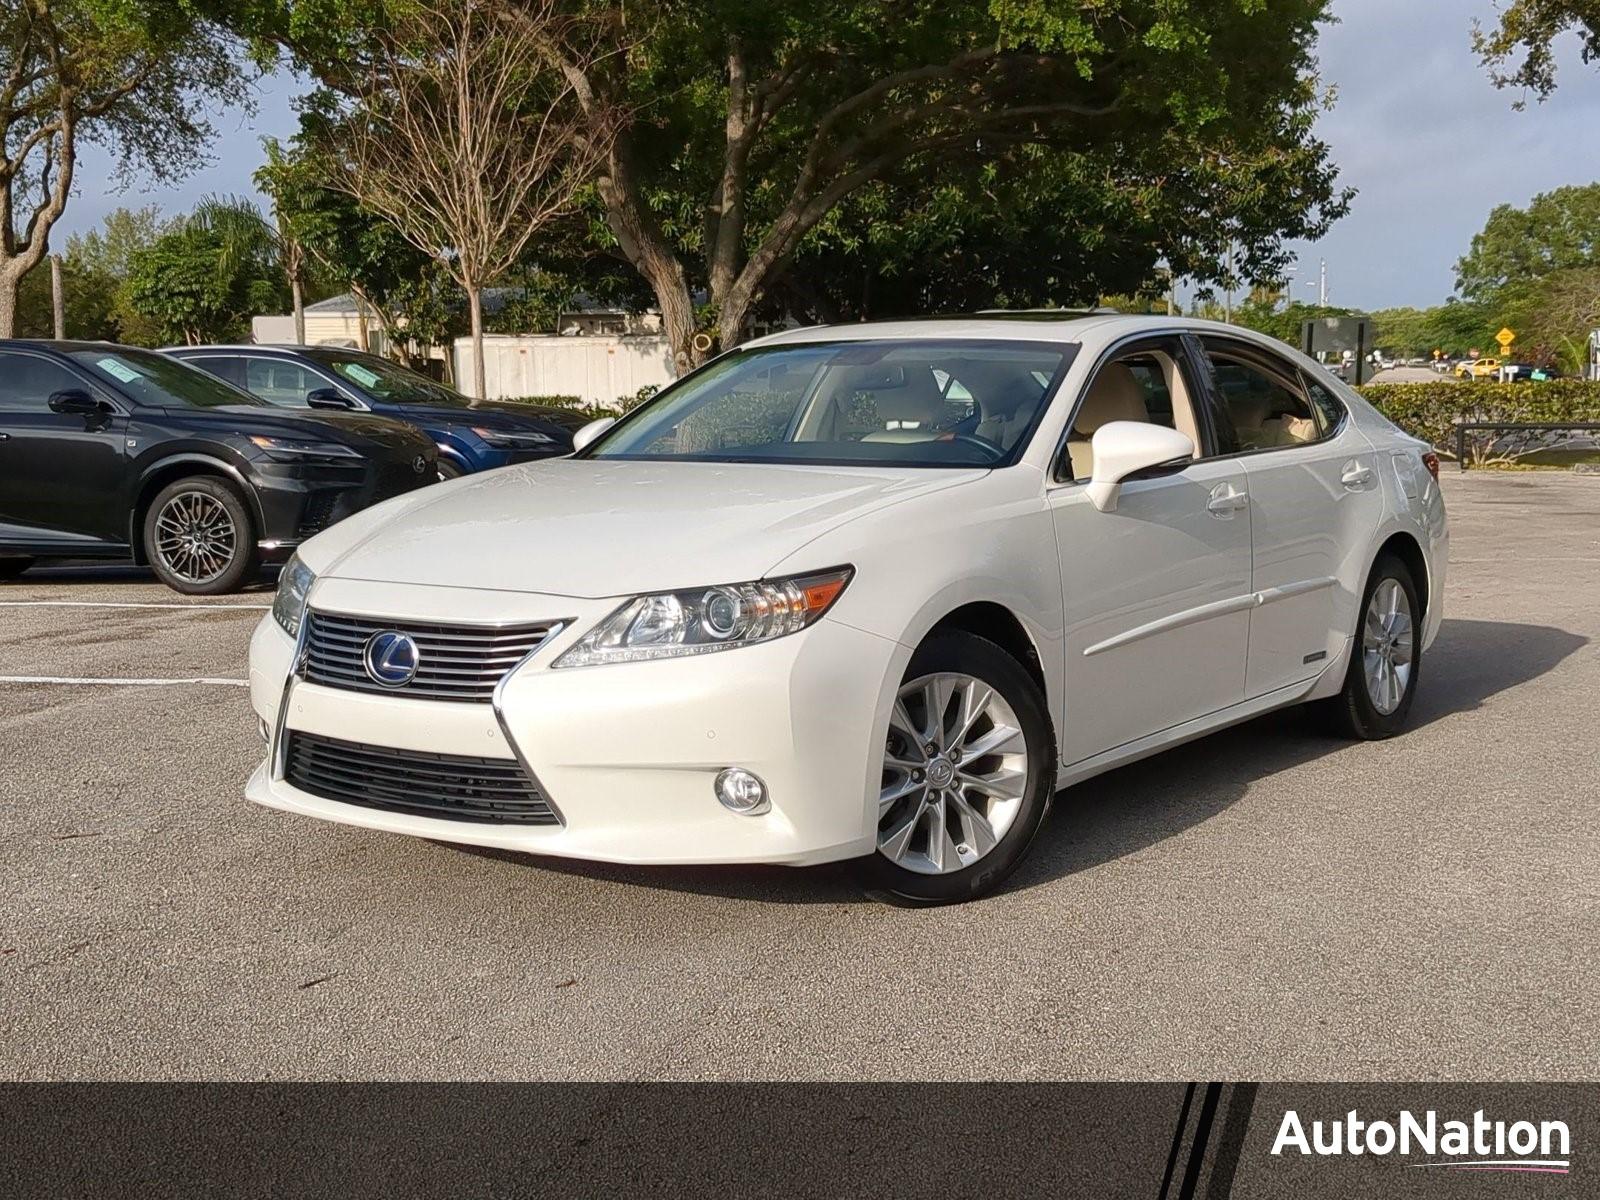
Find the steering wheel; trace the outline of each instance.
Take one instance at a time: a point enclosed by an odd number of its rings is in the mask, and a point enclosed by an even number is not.
[[[994,458],[1003,457],[1004,451],[1001,446],[973,433],[957,433],[953,435],[952,441],[956,443],[962,443],[974,446]]]

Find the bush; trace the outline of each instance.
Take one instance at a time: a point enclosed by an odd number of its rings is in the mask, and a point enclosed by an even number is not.
[[[1494,383],[1447,380],[1425,382],[1367,385],[1357,391],[1402,429],[1431,443],[1440,453],[1455,457],[1455,425],[1459,422],[1600,422],[1600,381],[1565,379],[1541,382]],[[1507,459],[1548,447],[1540,443],[1508,448],[1500,438],[1494,456]]]
[[[587,407],[581,397],[573,395],[549,395],[543,396],[532,395],[499,398],[505,402],[524,404],[555,408],[585,409]]]

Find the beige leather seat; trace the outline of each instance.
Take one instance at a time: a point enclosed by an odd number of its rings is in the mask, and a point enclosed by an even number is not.
[[[1093,469],[1091,438],[1098,429],[1112,421],[1132,421],[1147,422],[1149,418],[1144,390],[1131,370],[1123,363],[1111,363],[1102,369],[1090,387],[1077,416],[1067,443],[1074,479],[1089,480]]]
[[[873,391],[877,418],[885,423],[894,422],[899,427],[868,433],[861,439],[866,442],[924,442],[933,440],[937,435],[931,431],[950,414],[950,410],[932,373],[924,368],[907,367],[904,386]]]

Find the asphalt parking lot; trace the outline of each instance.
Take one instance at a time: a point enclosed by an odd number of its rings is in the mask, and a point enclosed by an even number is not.
[[[1453,534],[1446,626],[1425,664],[1411,733],[1390,743],[1352,744],[1326,738],[1297,711],[1269,717],[1063,792],[1028,864],[1001,895],[968,907],[909,911],[863,900],[844,869],[634,869],[532,860],[335,826],[248,805],[240,791],[262,752],[241,681],[248,635],[271,593],[188,602],[134,570],[98,567],[37,571],[0,590],[0,1076],[29,1079],[319,1078],[872,1079],[972,1078],[1587,1079],[1600,1074],[1595,946],[1600,920],[1600,479],[1551,474],[1447,475]],[[108,678],[199,682],[90,684]]]

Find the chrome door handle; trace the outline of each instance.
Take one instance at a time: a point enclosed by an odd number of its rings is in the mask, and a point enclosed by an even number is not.
[[[9,440],[10,436],[9,434],[0,431],[0,441]]]
[[[1348,489],[1357,490],[1365,488],[1373,479],[1375,474],[1372,469],[1359,462],[1351,462],[1345,466],[1341,476],[1341,483]]]
[[[1215,488],[1211,493],[1207,506],[1208,511],[1215,515],[1226,517],[1248,506],[1249,500],[1247,493],[1235,490],[1230,484],[1222,484]]]

